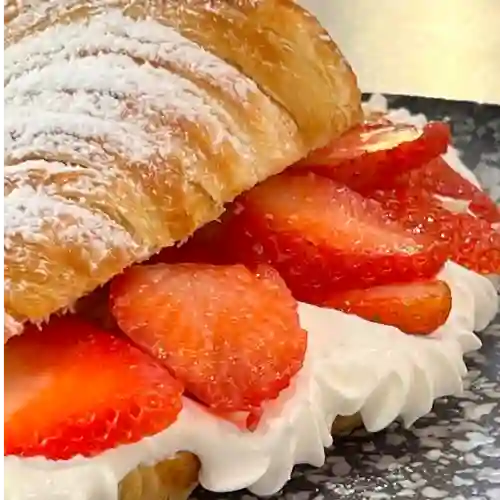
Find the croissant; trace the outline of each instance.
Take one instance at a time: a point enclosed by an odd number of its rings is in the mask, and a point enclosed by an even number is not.
[[[7,339],[24,321],[41,322],[54,312],[72,307],[76,300],[105,282],[124,268],[188,237],[199,227],[221,215],[225,203],[257,183],[278,172],[355,124],[361,118],[360,95],[354,74],[333,42],[312,16],[291,1],[153,0],[61,0],[56,2],[32,1],[20,8],[13,2],[7,5],[5,17],[5,205],[5,303]]]
[[[4,276],[5,342],[28,322],[40,323],[54,313],[72,308],[75,302],[135,262],[146,260],[163,248],[188,238],[196,229],[220,216],[226,204],[242,192],[280,171],[347,130],[361,119],[360,93],[352,70],[332,40],[311,15],[290,0],[71,0],[14,2],[5,2],[5,29]],[[120,499],[186,498],[198,479],[199,462],[193,454],[182,453],[155,466],[136,468],[119,483]]]

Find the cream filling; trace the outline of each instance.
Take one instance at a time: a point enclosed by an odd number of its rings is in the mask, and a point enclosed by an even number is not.
[[[117,483],[131,470],[140,464],[151,465],[172,456],[177,450],[192,451],[202,461],[201,484],[211,491],[224,492],[247,488],[260,496],[277,492],[289,479],[294,465],[301,463],[322,466],[325,457],[324,448],[332,444],[330,429],[336,415],[350,415],[359,411],[368,430],[378,432],[400,416],[407,426],[429,412],[435,399],[444,395],[459,394],[463,388],[462,380],[466,373],[463,354],[479,348],[480,342],[473,332],[482,329],[491,321],[498,309],[498,299],[495,287],[490,280],[449,262],[440,275],[452,288],[453,307],[447,322],[432,335],[427,337],[409,336],[392,327],[368,322],[358,317],[301,303],[299,307],[300,323],[310,334],[304,367],[294,379],[292,385],[266,406],[261,424],[255,432],[242,431],[232,424],[210,414],[197,404],[187,399],[177,421],[163,432],[135,443],[109,450],[91,459],[79,457],[66,461],[52,461],[41,458],[5,457],[5,491],[7,500],[76,500],[112,500],[117,498]]]
[[[480,347],[480,340],[472,333],[486,327],[498,311],[497,278],[490,280],[451,262],[445,266],[440,277],[450,285],[453,301],[452,310],[447,322],[432,335],[426,337],[408,336],[392,327],[368,322],[358,317],[301,303],[298,308],[301,324],[310,333],[304,367],[276,400],[267,403],[261,423],[255,432],[242,431],[233,425],[206,412],[202,407],[187,399],[177,421],[163,432],[135,443],[109,450],[91,459],[76,457],[67,461],[51,461],[42,457],[25,459],[5,457],[5,499],[12,500],[113,500],[118,498],[117,483],[130,471],[140,464],[153,465],[182,450],[194,452],[203,463],[199,481],[208,490],[223,492],[247,488],[257,495],[268,495],[277,492],[289,479],[294,465],[304,463],[321,467],[325,458],[324,448],[332,444],[330,429],[336,416],[361,413],[365,426],[371,431],[381,430],[399,417],[408,425],[429,412],[435,398],[461,393],[466,372],[463,355]],[[477,184],[473,175],[460,161],[455,151],[451,150],[446,159],[465,177]],[[392,118],[421,125],[424,120],[421,116],[413,117],[405,111],[392,112]],[[445,200],[452,211],[453,202]]]

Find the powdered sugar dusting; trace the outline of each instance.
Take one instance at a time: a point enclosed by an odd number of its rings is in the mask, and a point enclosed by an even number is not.
[[[4,210],[5,225],[8,229],[4,242],[4,246],[7,251],[15,249],[18,245],[19,236],[24,244],[41,244],[54,245],[53,232],[57,234],[57,239],[60,243],[73,244],[84,246],[91,254],[91,264],[96,265],[105,257],[110,248],[116,247],[133,248],[137,245],[131,236],[104,214],[98,212],[94,213],[82,206],[61,197],[50,195],[44,187],[37,188],[24,184],[14,189],[7,195]]]
[[[85,168],[80,166],[70,165],[60,162],[44,162],[46,161],[39,162],[27,161],[20,164],[14,165],[10,165],[4,177],[5,182],[16,184],[23,182],[26,178],[25,176],[34,169],[41,169],[47,177],[53,174],[69,174],[81,172],[86,172]]]
[[[185,183],[194,183],[215,198],[219,193],[212,177],[196,168],[196,162],[204,161],[206,155],[232,151],[256,177],[255,153],[245,125],[226,110],[226,102],[232,99],[231,105],[246,107],[253,92],[260,92],[254,83],[231,66],[174,31],[153,20],[135,21],[114,10],[77,23],[53,25],[6,48],[4,89],[5,103],[5,249],[11,263],[21,267],[25,259],[40,260],[38,272],[48,272],[41,263],[47,257],[43,249],[61,245],[88,254],[89,280],[104,258],[118,251],[127,256],[129,263],[150,251],[137,228],[128,226],[127,218],[116,205],[118,194],[111,200],[106,190],[112,191],[115,181],[139,193],[144,187],[131,185],[139,179],[153,179],[173,161],[182,164]],[[50,12],[35,2],[30,14],[23,12],[13,23],[36,23],[36,17]],[[6,275],[6,291],[11,287],[23,289],[31,278],[28,271],[25,278]],[[130,164],[144,169],[131,175]],[[100,197],[108,200],[109,207],[94,201]],[[71,2],[62,3],[61,9],[72,8]],[[151,185],[149,189],[154,193],[157,186]]]
[[[5,71],[4,78],[6,82],[22,73],[48,65],[49,61],[70,59],[83,54],[94,54],[103,52],[119,54],[127,54],[132,57],[162,65],[171,64],[189,70],[199,77],[203,77],[218,84],[225,91],[231,94],[245,106],[249,92],[257,92],[257,86],[253,81],[243,76],[234,68],[181,35],[173,29],[149,19],[136,21],[124,16],[118,11],[112,11],[93,18],[92,23],[78,23],[54,26],[37,36],[28,38],[5,50]]]
[[[5,156],[9,159],[22,159],[32,153],[40,151],[49,152],[54,155],[78,153],[90,160],[94,160],[98,157],[106,158],[105,151],[112,151],[121,156],[126,157],[133,161],[144,160],[155,153],[155,145],[145,132],[135,125],[86,115],[63,112],[58,113],[39,109],[27,105],[9,107],[4,122],[5,146]],[[103,143],[107,149],[102,148]]]
[[[34,121],[29,128],[36,128],[39,134],[45,131],[52,134],[55,130],[82,137],[102,136],[105,141],[112,140],[114,147],[133,160],[147,160],[161,144],[163,156],[172,150],[166,143],[167,136],[158,141],[155,133],[164,132],[165,118],[175,122],[183,118],[207,129],[215,144],[228,142],[243,156],[248,155],[248,145],[238,138],[238,127],[217,101],[189,81],[163,68],[156,68],[148,64],[139,65],[129,56],[104,54],[71,60],[55,61],[45,67],[27,72],[9,83],[5,88],[6,104],[11,111],[7,118],[10,134],[16,138],[18,116],[24,116],[22,111],[31,109],[45,114]],[[31,143],[33,137],[29,136],[24,139]]]

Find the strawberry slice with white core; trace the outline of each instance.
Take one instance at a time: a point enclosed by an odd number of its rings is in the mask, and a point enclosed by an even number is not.
[[[138,441],[144,437],[162,431],[174,422],[181,408],[182,386],[154,359],[130,344],[128,340],[111,335],[75,317],[53,318],[41,331],[34,327],[28,327],[22,335],[9,340],[4,349],[5,360],[4,455],[43,456],[50,459],[68,459],[76,455],[93,456],[111,448]]]
[[[391,185],[391,179],[400,174],[422,166],[446,151],[451,139],[449,127],[442,122],[431,122],[421,129],[405,124],[389,124],[379,121],[374,123],[366,123],[350,130],[324,148],[315,151],[297,164],[295,168],[308,170],[346,185],[356,191],[363,193],[373,189],[385,188]]]

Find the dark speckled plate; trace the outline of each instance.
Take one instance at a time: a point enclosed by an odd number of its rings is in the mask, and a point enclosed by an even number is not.
[[[406,430],[396,423],[385,431],[372,436],[360,432],[336,442],[334,447],[328,450],[326,464],[320,469],[297,467],[292,479],[277,498],[290,500],[335,499],[369,500],[408,499],[500,500],[500,317],[482,334],[483,348],[467,358],[470,371],[466,390],[462,398],[447,398],[437,401],[431,414],[417,422],[410,430]],[[496,201],[500,202],[500,107],[480,105],[473,103],[393,96],[389,98],[390,107],[406,107],[414,113],[423,113],[431,119],[449,120],[453,130],[454,144],[462,152],[465,165],[474,170],[480,181]],[[217,495],[198,490],[195,495],[200,500],[254,498],[245,492]]]

